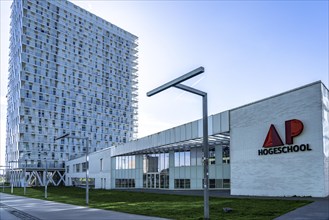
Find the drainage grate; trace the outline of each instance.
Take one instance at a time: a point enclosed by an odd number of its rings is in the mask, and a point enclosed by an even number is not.
[[[2,203],[0,203],[0,208],[2,208],[9,212],[11,214],[23,220],[42,220],[38,218],[21,211],[14,208],[6,205]]]

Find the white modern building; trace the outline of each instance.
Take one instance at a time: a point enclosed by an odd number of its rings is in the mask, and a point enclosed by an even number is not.
[[[89,152],[93,152],[117,144],[123,144],[136,138],[137,132],[137,107],[138,85],[137,62],[137,37],[132,34],[65,0],[58,1],[50,0],[14,0],[12,6],[11,22],[10,55],[8,95],[6,154],[7,165],[16,168],[27,167],[31,172],[29,178],[42,183],[42,178],[37,171],[46,168],[62,171],[58,178],[62,178],[65,165],[65,161],[86,154],[86,143],[81,139],[64,139],[54,142],[54,138],[66,133],[76,137],[90,137]]]
[[[232,195],[277,196],[303,196],[324,197],[329,195],[329,90],[319,81],[240,107],[213,115],[208,118],[209,127],[210,161],[209,176],[211,189],[222,189],[229,188]],[[131,142],[97,151],[89,155],[89,172],[90,182],[97,188],[113,189],[118,188],[192,189],[202,189],[203,182],[202,121],[198,120],[151,135]],[[82,184],[86,175],[85,156],[66,162],[66,185],[75,185]]]

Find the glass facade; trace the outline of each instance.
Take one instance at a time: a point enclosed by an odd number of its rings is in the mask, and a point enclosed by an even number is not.
[[[192,165],[191,164],[191,155],[190,151],[184,151],[180,152],[175,152],[175,167],[188,166]]]
[[[143,187],[146,188],[169,188],[169,173],[146,173],[148,174],[143,174]]]
[[[115,157],[116,163],[115,169],[119,170],[122,169],[135,169],[135,157],[134,155],[132,156],[121,156]]]
[[[169,168],[169,154],[167,153],[162,153],[158,154],[148,154],[143,156],[143,172],[145,173],[154,172],[167,173]]]
[[[222,158],[223,156],[223,163],[225,164],[229,164],[230,162],[230,151],[229,147],[223,147]]]
[[[230,179],[209,179],[209,188],[230,188]]]
[[[159,153],[157,154],[151,154],[143,155],[143,187],[146,188],[169,188],[169,153]]]
[[[87,164],[89,163],[86,162],[84,162],[80,165],[82,165],[82,172],[86,172],[87,170]]]
[[[181,151],[167,150],[169,152],[127,155],[108,157],[104,157],[104,151],[97,153],[90,154],[90,158],[89,163],[94,162],[90,169],[90,175],[97,175],[96,183],[102,188],[139,188],[162,189],[203,189],[203,165],[202,161],[203,153],[202,147],[192,147],[190,148],[185,148],[185,151]],[[217,145],[212,145],[210,151],[210,156],[213,162],[209,164],[209,188],[216,189],[225,189],[230,188],[230,164],[223,162],[223,158],[229,161],[229,147]],[[67,176],[71,178],[76,177],[80,177],[85,170],[85,162],[81,159],[75,163],[69,162],[72,167],[68,167],[67,170],[72,170]],[[105,187],[104,178],[108,178],[108,183]],[[108,149],[112,151],[114,149]]]
[[[194,148],[190,150],[191,154],[191,166],[199,166],[203,165],[202,161],[203,153],[202,148]]]
[[[174,188],[177,189],[189,189],[191,187],[190,180],[191,179],[175,179],[174,182]]]
[[[209,152],[209,164],[216,164],[215,151],[215,149],[210,149]]]
[[[86,178],[71,178],[72,185],[75,186],[85,186],[86,184]],[[95,178],[88,178],[88,183],[90,187],[95,187]]]
[[[131,156],[121,156],[113,157],[115,168],[115,172],[112,173],[113,177],[115,180],[115,186],[119,188],[132,187],[133,183],[138,188],[178,189],[202,188],[203,184],[203,164],[202,162],[203,152],[201,147],[196,147],[177,152],[171,151],[167,153],[143,154]],[[217,189],[228,188],[230,187],[228,165],[225,161],[229,160],[229,148],[224,148],[220,146],[213,147],[210,149],[209,158],[210,178],[209,182],[210,188],[219,188]]]
[[[115,179],[115,188],[135,188],[135,179]]]

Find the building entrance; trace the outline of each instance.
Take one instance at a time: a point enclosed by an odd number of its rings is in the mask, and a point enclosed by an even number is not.
[[[168,173],[161,173],[156,172],[152,173],[148,173],[144,174],[144,188],[169,188],[169,177]]]
[[[159,188],[159,183],[160,179],[159,181],[160,174],[158,173],[147,173],[146,176],[146,188]]]

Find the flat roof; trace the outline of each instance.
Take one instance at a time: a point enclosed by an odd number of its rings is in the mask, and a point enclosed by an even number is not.
[[[228,111],[231,111],[246,107],[254,104],[262,102],[266,100],[267,100],[284,95],[289,93],[303,89],[317,84],[321,84],[328,90],[324,84],[319,80],[320,81],[316,81],[312,83],[311,83],[295,88],[278,94],[262,99],[246,104],[232,109]]]

